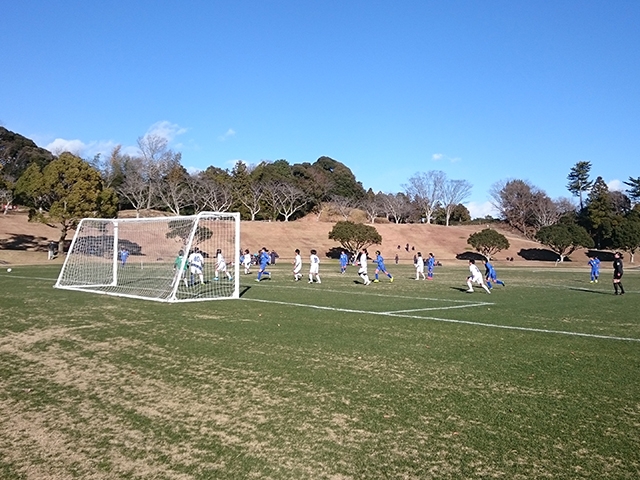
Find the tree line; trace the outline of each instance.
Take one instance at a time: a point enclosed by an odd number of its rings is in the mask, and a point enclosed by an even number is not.
[[[200,172],[188,172],[181,163],[181,154],[171,149],[164,137],[149,135],[138,138],[136,155],[125,154],[121,146],[114,147],[108,156],[99,155],[88,160],[66,152],[56,156],[22,136],[0,126],[0,198],[5,206],[18,203],[29,207],[32,219],[58,223],[61,228],[61,241],[81,218],[92,216],[115,216],[118,210],[133,209],[139,215],[143,210],[158,209],[175,215],[194,214],[203,211],[239,211],[244,220],[288,221],[310,214],[320,216],[328,210],[347,221],[355,209],[363,211],[371,224],[382,218],[395,223],[436,223],[445,225],[471,221],[469,212],[462,203],[470,197],[472,186],[467,180],[449,179],[444,172],[435,170],[414,173],[399,193],[388,193],[366,190],[347,166],[325,155],[314,162],[291,164],[285,160],[265,161],[253,166],[239,161],[229,170],[211,166]],[[490,194],[500,218],[517,231],[550,247],[562,257],[579,247],[617,248],[634,253],[638,247],[640,178],[629,177],[626,192],[610,191],[601,176],[590,180],[590,162],[578,162],[568,174],[567,191],[580,199],[577,207],[570,198],[552,199],[541,189],[522,179],[502,180],[493,185]]]

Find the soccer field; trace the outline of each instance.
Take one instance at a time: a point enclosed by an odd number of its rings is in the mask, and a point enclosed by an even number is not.
[[[466,266],[437,267],[434,282],[414,281],[415,272],[410,265],[388,266],[396,281],[363,286],[354,266],[341,276],[337,264],[324,260],[320,268],[322,284],[308,284],[306,277],[294,283],[287,264],[273,266],[273,279],[255,283],[255,275],[241,277],[241,299],[186,304],[166,304],[52,289],[59,270],[53,267],[14,267],[11,273],[0,271],[0,479],[116,478],[181,479],[367,479],[550,478],[637,479],[640,472],[640,271],[628,268],[624,275],[625,296],[614,296],[609,269],[604,271],[599,284],[589,284],[589,269],[496,267],[507,287],[496,286],[490,296],[477,287],[475,294],[466,293]]]

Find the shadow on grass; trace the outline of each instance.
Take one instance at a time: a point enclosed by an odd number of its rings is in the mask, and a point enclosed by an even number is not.
[[[244,286],[246,287],[242,287],[239,292],[239,296],[240,298],[248,292],[251,288],[250,286]]]
[[[569,290],[579,291],[581,292],[594,294],[607,295],[611,295],[614,293],[609,291],[596,290],[592,290],[587,288],[573,287],[568,287]]]
[[[0,248],[11,250],[30,250],[42,252],[47,251],[48,245],[48,240],[46,237],[20,234],[11,234],[8,238],[0,240]]]
[[[460,292],[467,293],[467,289],[469,288],[459,287],[450,287],[450,289],[456,290]]]

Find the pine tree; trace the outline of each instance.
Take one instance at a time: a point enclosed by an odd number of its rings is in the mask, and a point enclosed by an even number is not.
[[[584,208],[583,201],[583,192],[589,191],[593,183],[593,182],[589,180],[589,175],[591,167],[591,163],[587,161],[579,161],[571,169],[567,177],[569,181],[567,185],[568,190],[575,196],[578,196],[580,201],[580,210]]]

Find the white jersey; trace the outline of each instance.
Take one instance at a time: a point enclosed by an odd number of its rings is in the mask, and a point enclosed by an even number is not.
[[[226,272],[227,269],[226,262],[222,254],[218,252],[216,259],[216,271],[222,272]]]
[[[251,265],[251,254],[247,253],[248,254],[244,254],[243,260],[243,264],[245,268],[245,269],[249,269],[249,268]]]
[[[367,274],[368,267],[367,264],[367,254],[363,252],[360,256],[359,259],[359,263],[360,267],[358,273],[361,274]]]
[[[424,271],[424,261],[423,257],[419,256],[418,256],[416,260],[416,262],[415,266],[418,273],[423,273]]]
[[[310,257],[310,273],[315,274],[319,273],[319,266],[320,260],[318,256],[314,254],[313,253]]]
[[[190,267],[191,273],[201,274],[203,270],[204,260],[203,255],[199,252],[194,252],[189,255],[188,262]]]
[[[302,260],[300,255],[298,254],[297,253],[295,257],[294,264],[293,273],[298,273],[301,271],[302,267]]]
[[[469,267],[469,271],[470,269],[471,276],[470,276],[472,281],[478,284],[483,284],[482,275],[478,267],[474,264],[470,264]]]

